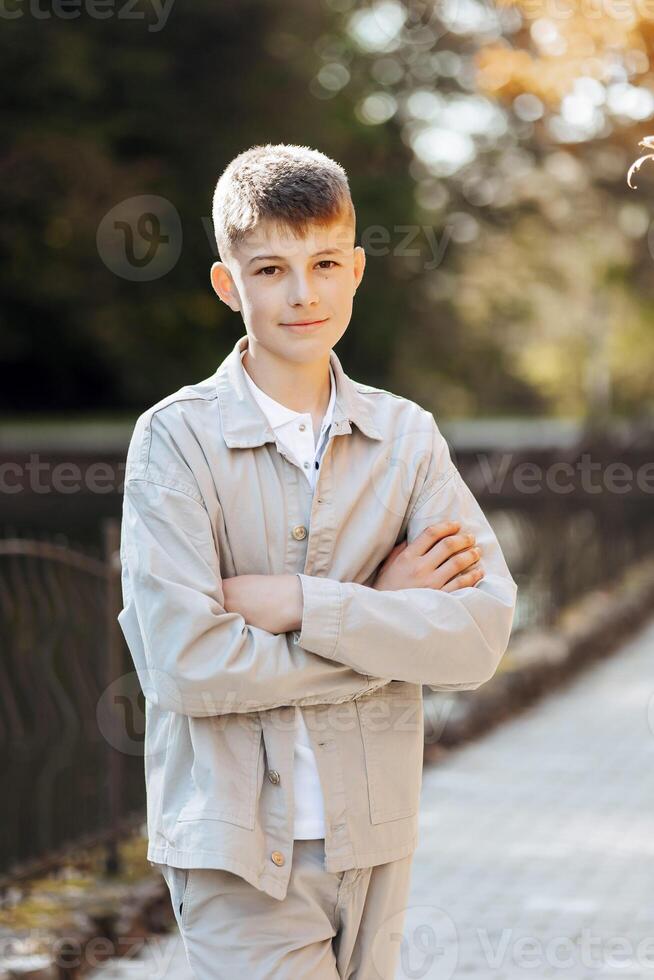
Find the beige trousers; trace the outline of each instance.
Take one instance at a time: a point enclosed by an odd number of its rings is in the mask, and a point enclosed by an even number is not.
[[[334,873],[324,870],[324,839],[294,841],[291,875],[285,900],[274,899],[230,871],[209,869],[181,869],[159,864],[169,889],[175,915],[191,969],[198,980],[386,980],[396,980],[413,855],[384,864]]]

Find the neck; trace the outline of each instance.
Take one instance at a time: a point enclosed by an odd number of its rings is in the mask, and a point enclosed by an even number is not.
[[[255,345],[248,339],[248,345],[242,359],[243,366],[256,385],[269,396],[291,410],[321,416],[327,411],[331,393],[329,367],[329,354],[317,361],[298,364],[282,360],[267,350]]]

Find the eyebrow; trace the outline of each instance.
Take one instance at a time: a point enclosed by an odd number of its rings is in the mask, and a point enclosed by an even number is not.
[[[259,255],[250,259],[247,265],[249,266],[258,261],[267,260],[285,261],[284,256],[268,255]],[[338,248],[332,248],[330,249],[322,250],[309,257],[314,258],[320,255],[337,254],[344,254],[343,250]]]

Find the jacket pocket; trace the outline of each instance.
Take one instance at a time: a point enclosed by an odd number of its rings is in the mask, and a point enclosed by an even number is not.
[[[424,719],[421,687],[403,682],[392,682],[384,687],[355,701],[364,749],[371,823],[376,824],[415,815],[418,811],[422,779],[424,740]]]
[[[263,781],[263,745],[261,720],[257,712],[189,719],[190,734],[193,751],[190,796],[177,817],[177,824],[205,819],[226,821],[247,829],[253,829],[255,825],[256,809]]]

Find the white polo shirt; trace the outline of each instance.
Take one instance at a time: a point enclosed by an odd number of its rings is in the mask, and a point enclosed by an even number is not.
[[[312,489],[315,489],[319,465],[327,440],[327,432],[331,423],[336,393],[336,384],[331,364],[329,368],[331,387],[330,400],[321,425],[320,434],[316,444],[311,413],[297,413],[273,399],[256,385],[243,365],[245,376],[255,398],[262,409],[275,433],[276,437],[288,455],[305,474]],[[294,763],[294,783],[295,805],[294,839],[316,839],[325,837],[324,812],[324,802],[315,757],[301,709],[296,705],[296,729]],[[241,360],[245,353],[245,348],[241,353]]]

